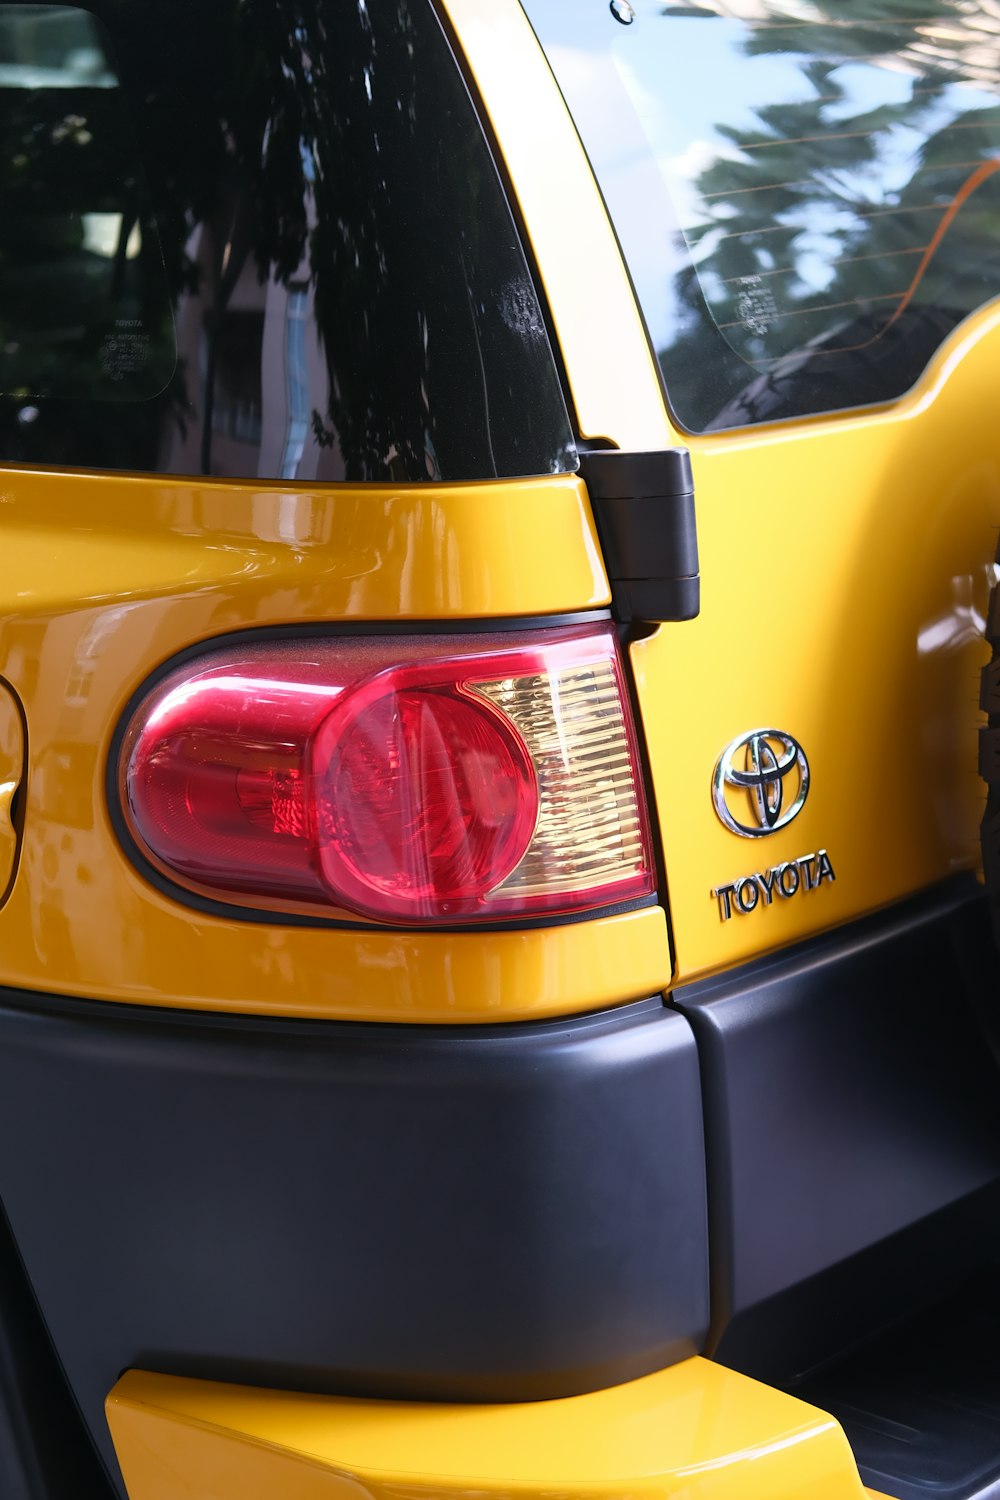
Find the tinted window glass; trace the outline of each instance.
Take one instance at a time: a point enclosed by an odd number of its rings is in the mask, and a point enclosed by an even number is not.
[[[1000,290],[1000,13],[959,0],[700,0],[670,5],[650,0],[615,7],[564,0],[525,0],[573,112],[617,226],[661,365],[672,407],[683,426],[701,431],[888,401],[910,388],[951,328]]]
[[[144,401],[159,394],[168,385],[175,368],[174,332],[164,267],[131,123],[103,30],[85,11],[55,6],[18,6],[0,10],[0,309],[3,339],[0,349],[0,392],[9,397],[97,397],[103,401]]]
[[[571,434],[540,310],[506,201],[464,84],[426,0],[230,0],[94,0],[86,7],[0,2],[0,454],[7,461],[290,479],[462,479],[546,472],[575,467]]]

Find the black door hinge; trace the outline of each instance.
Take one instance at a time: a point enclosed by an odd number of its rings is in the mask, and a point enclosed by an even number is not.
[[[615,611],[621,621],[643,620],[655,623],[693,619],[700,611],[700,582],[691,463],[688,449],[677,448],[650,452],[591,451],[580,454],[580,473],[588,489],[612,589]]]

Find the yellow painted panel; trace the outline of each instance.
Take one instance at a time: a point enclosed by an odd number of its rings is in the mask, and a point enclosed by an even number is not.
[[[0,980],[8,985],[98,998],[240,1011],[382,1020],[489,1022],[564,1014],[657,993],[669,977],[665,915],[658,909],[564,926],[488,934],[329,930],[246,922],[194,912],[148,884],[125,858],[110,822],[104,780],[112,733],[130,696],[152,670],[178,650],[235,629],[292,623],[504,617],[592,608],[607,603],[608,591],[585,492],[575,477],[465,486],[337,487],[311,492],[269,486],[0,470],[0,674],[14,685],[26,709],[29,751],[24,850],[10,898],[0,913]]]
[[[519,7],[501,0],[447,0],[448,10],[480,87],[527,222],[583,431],[638,451],[683,442],[692,449],[702,581],[702,613],[696,621],[666,626],[631,648],[660,819],[679,981],[720,970],[898,900],[978,862],[977,827],[982,801],[976,766],[982,628],[1000,513],[1000,469],[993,407],[1000,376],[1000,313],[985,307],[958,328],[907,397],[885,409],[763,426],[744,432],[689,436],[670,422],[646,339],[637,332],[634,299],[583,150]],[[723,828],[711,807],[710,778],[722,749],[739,735],[764,726],[782,729],[801,740],[812,768],[812,788],[802,815],[777,835],[746,841]],[[837,879],[722,922],[713,889],[826,849]],[[538,111],[522,108],[527,79]]]
[[[519,204],[539,270],[565,364],[580,431],[584,436],[610,438],[622,449],[660,448],[677,442],[661,397],[654,360],[618,246],[574,125],[532,29],[516,0],[444,0],[444,5],[484,101]]]
[[[663,841],[679,979],[730,965],[896,900],[957,871],[976,869],[982,794],[977,772],[978,677],[985,655],[982,634],[1000,511],[1000,450],[997,446],[994,393],[1000,384],[1000,308],[995,306],[963,325],[916,391],[891,410],[692,441],[702,575],[702,609],[698,620],[662,629],[632,647]],[[787,827],[763,839],[741,839],[722,826],[712,806],[711,777],[717,757],[733,737],[759,727],[776,727],[798,738],[810,760],[811,786],[803,812]],[[713,888],[824,848],[837,879],[722,922]]]
[[[848,1442],[834,1419],[782,1393],[699,1358],[629,1384],[569,1399],[516,1405],[466,1406],[349,1400],[226,1386],[135,1372],[126,1373],[107,1399],[108,1420],[131,1500],[175,1500],[190,1493],[200,1500],[374,1500],[471,1500],[513,1494],[563,1500],[643,1496],[695,1500],[861,1500],[864,1494]]]
[[[27,846],[18,881],[0,919],[4,984],[100,999],[225,1011],[372,1021],[484,1023],[537,1019],[604,1007],[658,993],[669,982],[670,962],[664,913],[661,907],[557,927],[490,933],[414,933],[373,928],[359,931],[295,927],[229,920],[192,911],[149,887],[125,865],[104,822],[95,836],[53,834],[45,830]]]
[[[314,491],[259,484],[0,468],[0,522],[5,540],[0,565],[0,615],[76,611],[95,605],[126,607],[131,621],[141,600],[155,597],[164,609],[187,605],[182,621],[194,632],[309,619],[382,620],[475,618],[599,608],[611,598],[585,489],[575,475],[469,484],[331,486]],[[200,603],[211,590],[210,608]],[[170,639],[167,651],[184,643]]]

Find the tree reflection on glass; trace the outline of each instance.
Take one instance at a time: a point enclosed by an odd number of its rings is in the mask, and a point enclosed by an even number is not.
[[[725,26],[734,52],[746,59],[747,87],[730,115],[717,114],[712,156],[692,178],[694,212],[683,228],[697,274],[682,274],[683,327],[660,354],[668,378],[687,360],[698,388],[687,399],[706,426],[722,426],[885,399],[910,385],[948,330],[1000,288],[1000,107],[993,95],[1000,69],[1000,12],[961,0],[846,0],[804,8],[761,0],[662,8],[667,25]],[[705,344],[720,332],[739,361],[697,372]],[[751,101],[754,68],[779,96],[768,103],[763,84]]]

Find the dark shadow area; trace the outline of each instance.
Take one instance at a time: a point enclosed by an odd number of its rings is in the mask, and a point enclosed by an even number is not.
[[[793,1393],[839,1418],[850,1440],[866,1484],[902,1500],[992,1500],[1000,1490],[1000,1263],[971,1280],[944,1302],[832,1369],[798,1385]]]
[[[112,1500],[113,1492],[68,1391],[2,1214],[0,1214],[0,1493],[8,1500]]]

